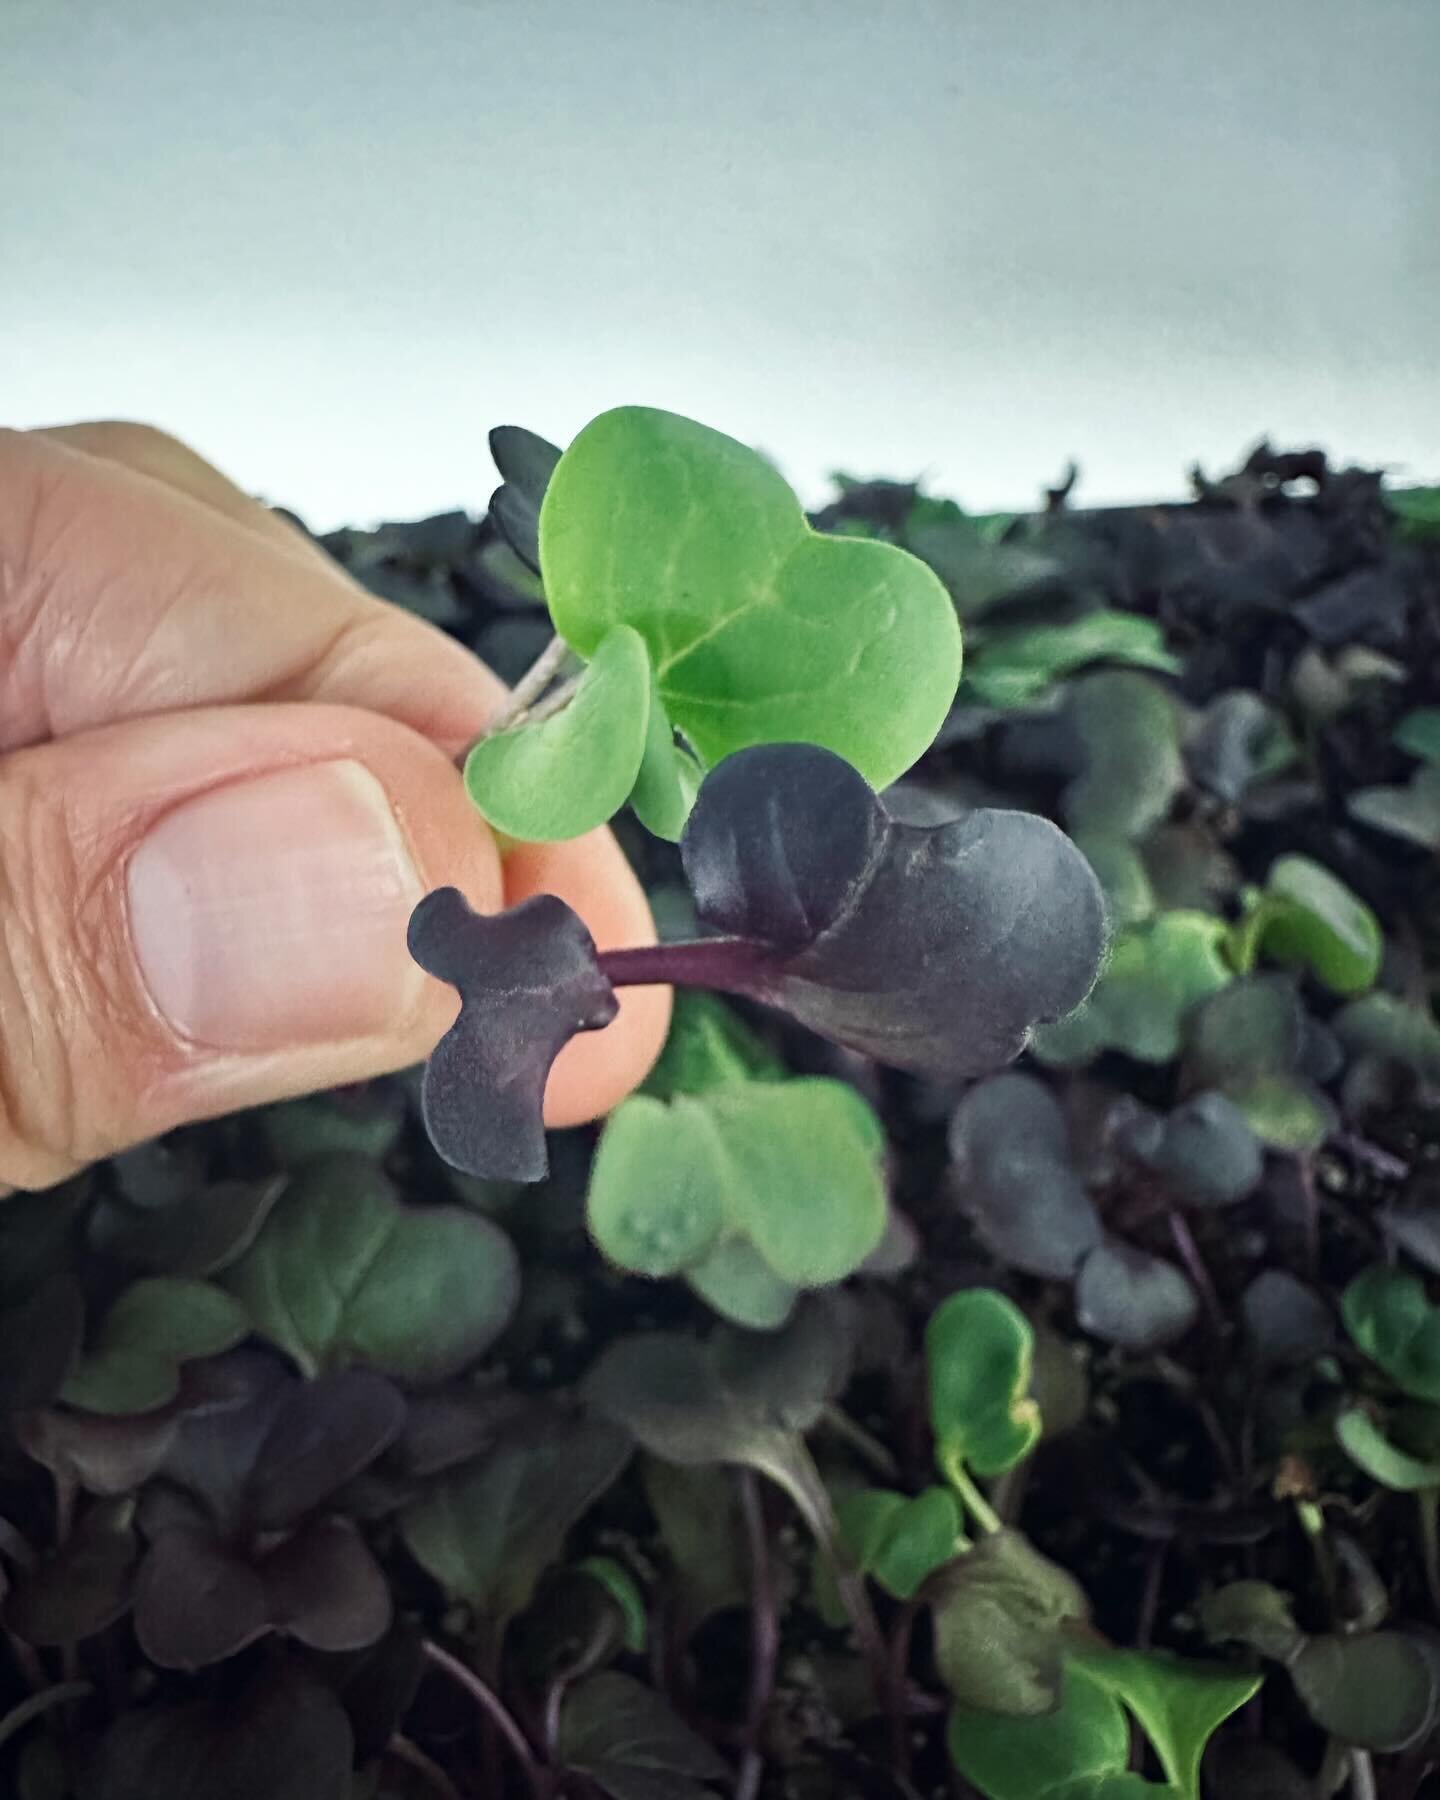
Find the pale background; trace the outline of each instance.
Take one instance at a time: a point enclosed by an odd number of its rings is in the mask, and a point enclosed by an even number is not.
[[[0,0],[0,422],[29,425],[85,416],[139,416],[163,424],[318,527],[483,503],[493,482],[483,432],[511,420],[565,441],[595,411],[632,400],[688,412],[769,450],[811,501],[831,468],[929,478],[978,508],[1028,504],[1074,453],[1090,503],[1178,493],[1189,461],[1227,465],[1261,433],[1440,480],[1440,0],[773,0]]]

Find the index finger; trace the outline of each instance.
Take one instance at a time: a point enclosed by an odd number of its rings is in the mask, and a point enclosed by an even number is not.
[[[369,595],[347,578],[175,485],[43,434],[0,430],[0,752],[132,718],[199,706],[272,700],[319,700],[381,712],[423,733],[454,754],[479,735],[503,698],[504,686],[462,646],[435,628]]]

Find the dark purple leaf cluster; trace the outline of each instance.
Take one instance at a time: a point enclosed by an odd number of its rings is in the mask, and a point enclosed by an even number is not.
[[[132,1586],[115,1594],[119,1611],[133,1608],[136,1635],[148,1658],[163,1668],[194,1669],[226,1659],[269,1632],[281,1631],[315,1648],[334,1651],[362,1649],[382,1636],[392,1619],[388,1584],[353,1523],[326,1510],[332,1496],[383,1452],[401,1430],[406,1410],[400,1393],[381,1376],[357,1369],[303,1383],[267,1353],[240,1351],[204,1366],[203,1387],[161,1414],[114,1420],[61,1410],[31,1415],[22,1432],[26,1449],[60,1477],[98,1495],[145,1489],[136,1517]],[[46,1621],[43,1594],[83,1591],[74,1566],[90,1549],[81,1535],[11,1599],[34,1642],[53,1643],[91,1635],[109,1622],[111,1594],[95,1591],[102,1611],[83,1622],[71,1612],[63,1640]]]

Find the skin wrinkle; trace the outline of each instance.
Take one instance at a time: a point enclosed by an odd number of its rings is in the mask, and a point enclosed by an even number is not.
[[[65,578],[68,564],[84,558],[71,555],[68,547],[87,519],[84,463],[71,468],[61,463],[42,468],[28,480],[30,501],[20,539],[17,585],[29,598],[14,659],[0,667],[0,751],[17,749],[58,737],[90,720],[67,717],[66,693],[88,694],[89,681],[75,678],[75,662],[92,654],[91,645],[100,636],[107,642],[105,668],[113,705],[144,685],[146,647],[162,638],[169,616],[191,606],[195,582],[170,580],[168,593],[156,600],[160,616],[143,619],[144,634],[133,648],[125,643],[133,628],[123,604],[112,598],[124,583],[121,574],[99,575],[89,585],[84,613],[78,612],[68,594]],[[159,694],[174,684],[176,668],[161,659]],[[4,689],[7,677],[19,687],[18,702]],[[19,716],[22,726],[7,730],[4,722]],[[27,493],[27,483],[16,483],[18,492]]]
[[[404,622],[320,553],[288,554],[250,519],[135,469],[107,465],[62,441],[37,442],[27,434],[0,430],[0,543],[21,546],[20,580],[40,580],[42,641],[28,659],[44,673],[48,695],[70,700],[48,706],[43,726],[28,720],[24,742],[41,741],[127,716],[228,701],[237,692],[251,700],[275,690],[304,699],[346,658],[335,651],[355,631],[393,645],[390,659],[374,657],[371,689],[346,688],[346,697],[457,748],[471,740],[500,699],[502,686],[446,635],[415,619]],[[236,667],[195,656],[190,645],[225,642],[264,561],[270,562],[270,593]],[[155,561],[149,545],[164,540],[170,557],[158,567],[175,613],[160,623],[152,616],[153,588],[136,598],[135,568]],[[123,708],[105,678],[138,634],[157,692],[128,678]],[[63,635],[79,652],[110,636],[122,648],[99,666],[58,651],[57,617],[65,620]],[[203,689],[175,693],[176,670],[210,670]],[[390,665],[404,638],[409,683],[396,684]],[[111,573],[124,605],[95,607]],[[421,690],[415,672],[429,657],[434,675]],[[191,565],[182,584],[172,574],[176,559]],[[96,542],[115,540],[110,558],[96,556]],[[80,571],[80,600],[65,590]],[[69,689],[61,686],[61,669],[74,673]],[[0,747],[20,747],[6,738],[0,727]],[[0,719],[14,710],[0,701]]]
[[[51,929],[53,901],[40,891],[18,894],[12,889],[1,897],[0,918],[12,932],[0,972],[26,970],[32,980],[46,983],[46,992],[22,996],[17,989],[13,1013],[27,1033],[29,1066],[14,1063],[11,1020],[0,1038],[0,1112],[21,1148],[56,1168],[73,1166],[65,1121],[89,1117],[77,1109],[78,1067],[95,1059],[97,1024],[104,1040],[145,1065],[153,1063],[156,1046],[135,1038],[133,1006],[125,1004],[134,988],[122,978],[129,948],[116,942],[112,914],[93,892],[76,909],[66,931]],[[65,810],[34,790],[13,815],[25,822],[26,843],[5,850],[8,867],[48,872],[55,893],[77,892],[74,842],[66,826]],[[33,946],[42,943],[66,946],[61,961]],[[108,1153],[114,1146],[100,1143],[83,1160]],[[18,927],[27,932],[27,945],[17,944],[12,933]],[[79,1021],[80,1031],[58,1030],[59,1024]],[[77,1004],[73,996],[88,991],[92,1004]]]
[[[347,663],[361,661],[377,637],[384,641],[388,620],[380,613],[372,615],[367,611],[357,616],[352,614],[340,619],[331,633],[320,643],[306,647],[293,666],[279,675],[255,696],[256,701],[305,701],[311,699],[345,671]]]
[[[36,545],[47,500],[46,488],[56,486],[55,479],[42,477],[36,482],[30,502],[13,537],[9,531],[0,531],[4,552],[0,567],[0,699],[0,751],[49,736],[46,722],[27,730],[24,724],[27,713],[44,716],[43,663],[39,649],[41,622],[47,615],[53,596],[38,572],[42,562]],[[33,682],[38,698],[26,706],[26,681]],[[33,673],[26,675],[26,663],[33,664]]]

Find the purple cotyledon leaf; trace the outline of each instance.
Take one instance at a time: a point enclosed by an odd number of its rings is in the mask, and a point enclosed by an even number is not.
[[[439,1153],[456,1167],[497,1180],[536,1181],[547,1169],[542,1098],[549,1071],[561,1048],[579,1031],[603,1028],[619,1009],[612,985],[599,968],[593,939],[578,915],[557,897],[540,894],[499,915],[477,915],[455,888],[442,888],[426,896],[414,910],[409,927],[409,950],[423,969],[456,987],[462,999],[460,1016],[432,1054],[424,1079],[422,1101],[425,1125]]]
[[[682,856],[701,919],[721,930],[747,932],[759,924],[780,956],[754,966],[740,990],[775,1005],[822,1035],[894,1066],[945,1076],[973,1076],[998,1068],[1021,1052],[1032,1025],[1064,1016],[1086,997],[1097,975],[1105,943],[1104,901],[1088,862],[1059,828],[1037,814],[980,808],[944,825],[916,826],[893,820],[861,776],[839,757],[814,745],[776,745],[744,750],[720,764],[702,788],[682,840]]]

